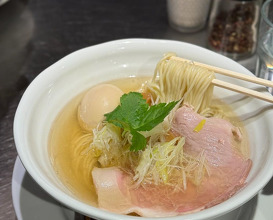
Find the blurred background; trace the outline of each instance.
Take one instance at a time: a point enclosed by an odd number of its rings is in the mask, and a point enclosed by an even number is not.
[[[256,73],[257,53],[257,46],[261,6],[263,2],[262,0],[244,1],[214,0],[140,0],[136,1],[118,0],[114,1],[108,0],[101,1],[91,0],[60,0],[56,1],[48,0],[0,0],[0,129],[0,219],[17,219],[12,205],[11,188],[11,182],[14,163],[17,155],[14,143],[12,130],[14,114],[22,94],[31,81],[43,70],[61,58],[78,49],[113,40],[127,38],[147,38],[176,40],[191,43],[213,50],[239,62],[253,73]]]

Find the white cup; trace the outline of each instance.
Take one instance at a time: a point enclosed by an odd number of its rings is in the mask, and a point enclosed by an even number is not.
[[[211,4],[211,0],[167,0],[167,7],[169,22],[172,27],[177,30],[181,32],[189,33],[190,32],[194,32],[200,30],[205,27],[210,9]]]

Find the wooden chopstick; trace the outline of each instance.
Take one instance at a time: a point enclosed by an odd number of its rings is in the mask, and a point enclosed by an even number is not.
[[[174,56],[172,56],[171,59],[187,62],[193,63],[198,66],[203,67],[210,70],[220,74],[235,78],[258,84],[263,85],[269,87],[273,87],[273,82],[271,81],[260,78],[255,77],[232,71],[209,65],[197,62],[182,58]]]
[[[213,79],[212,82],[213,85],[230,90],[236,92],[249,96],[263,100],[268,102],[273,103],[273,96],[264,94],[257,91],[246,88],[230,83],[222,81],[217,79]]]
[[[261,85],[269,87],[273,87],[273,82],[268,80],[263,79],[252,76],[250,76],[232,71],[224,69],[193,61],[178,57],[174,56],[173,56],[169,59],[180,61],[192,63],[197,66],[203,67],[207,69],[223,75],[238,79],[243,80]],[[245,95],[251,96],[268,102],[273,103],[273,96],[265,94],[246,88],[216,79],[213,79],[212,82],[213,85],[233,91],[241,93]]]

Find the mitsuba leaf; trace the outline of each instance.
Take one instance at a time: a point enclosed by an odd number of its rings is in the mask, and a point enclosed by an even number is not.
[[[145,137],[141,134],[134,130],[131,130],[131,133],[133,137],[132,138],[132,145],[130,147],[130,151],[134,151],[143,150],[145,148],[147,141]]]
[[[163,121],[164,119],[174,107],[178,102],[171,102],[167,104],[165,103],[161,103],[157,105],[149,106],[146,101],[140,93],[135,92],[131,92],[127,94],[124,94],[120,99],[120,105],[115,109],[111,113],[105,114],[106,118],[106,121],[126,130],[124,131],[129,131],[132,135],[132,144],[130,148],[131,151],[135,151],[144,149],[146,145],[146,138],[137,131],[148,131],[152,129],[157,125]]]
[[[124,119],[122,114],[121,107],[121,106],[120,105],[118,106],[110,113],[105,114],[106,118],[106,122],[107,120],[108,122],[113,124],[121,128],[123,128],[123,126],[121,122],[125,121],[125,117]]]
[[[106,118],[106,122],[107,121],[116,125],[122,128],[121,122],[126,123],[130,126],[128,127],[134,128],[138,126],[140,119],[141,116],[146,113],[149,107],[149,106],[146,102],[146,101],[140,93],[135,92],[131,92],[127,94],[124,94],[120,99],[120,105],[115,109],[111,112],[107,114],[105,114]]]
[[[164,119],[174,107],[177,103],[177,101],[175,102],[170,102],[169,104],[163,103],[161,103],[157,105],[151,106],[144,116],[141,120],[140,124],[139,124],[138,128],[135,129],[138,131],[148,131],[152,129],[157,125],[162,122],[163,122]]]

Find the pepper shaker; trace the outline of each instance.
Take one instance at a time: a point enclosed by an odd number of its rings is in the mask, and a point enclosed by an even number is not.
[[[213,50],[220,53],[225,55],[235,60],[245,59],[255,53],[256,48],[259,18],[260,14],[260,9],[262,0],[244,0],[246,1],[238,0],[216,0],[214,2],[209,25],[208,43],[208,47]]]

